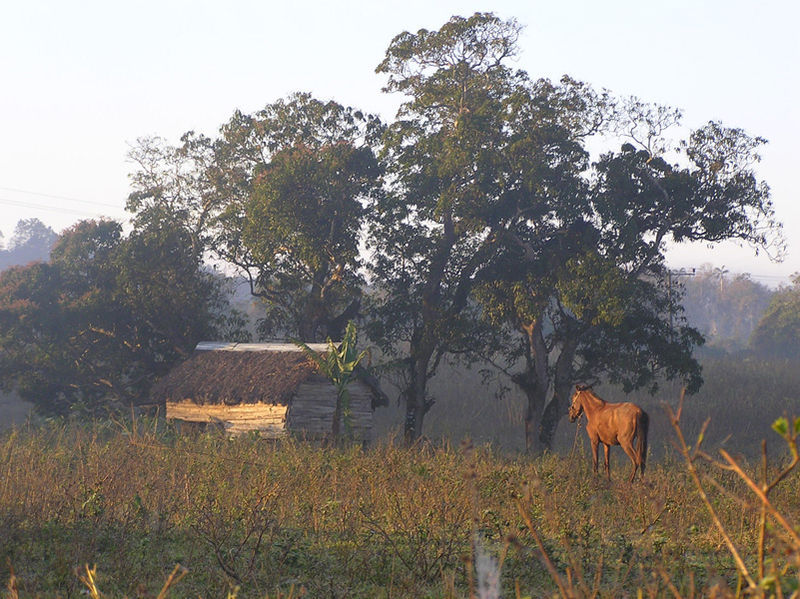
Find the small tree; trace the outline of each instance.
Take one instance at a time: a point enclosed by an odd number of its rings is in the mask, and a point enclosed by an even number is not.
[[[330,338],[327,339],[328,350],[319,354],[311,349],[307,344],[300,341],[295,341],[296,345],[302,349],[306,355],[314,361],[324,375],[328,377],[335,387],[337,392],[337,398],[333,418],[331,434],[334,441],[339,440],[341,422],[344,422],[345,435],[350,436],[350,398],[348,390],[348,386],[356,375],[356,368],[367,353],[366,349],[357,354],[356,346],[357,334],[355,325],[351,320],[346,327],[344,336],[338,348]]]
[[[23,398],[31,400],[44,412],[66,413],[79,404],[90,410],[104,410],[117,402],[134,402],[146,396],[151,382],[188,354],[200,339],[219,335],[223,327],[233,334],[224,294],[220,291],[219,282],[201,267],[183,230],[168,221],[154,222],[146,230],[136,230],[124,238],[120,224],[113,221],[81,221],[63,233],[54,245],[50,262],[8,269],[0,274],[0,388],[17,390]]]

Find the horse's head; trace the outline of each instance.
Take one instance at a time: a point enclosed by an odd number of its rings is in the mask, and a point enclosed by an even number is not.
[[[583,406],[579,398],[582,392],[586,391],[591,388],[586,385],[578,384],[572,398],[571,404],[569,408],[568,414],[570,422],[574,422],[580,417],[583,412]]]

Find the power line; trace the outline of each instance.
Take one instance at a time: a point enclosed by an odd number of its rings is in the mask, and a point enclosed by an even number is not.
[[[788,279],[792,275],[768,274],[761,274],[747,270],[742,270],[730,271],[726,270],[723,275],[723,279],[730,280],[740,276],[746,276],[754,278],[782,280]],[[679,267],[681,268],[668,269],[674,277],[675,275],[684,276],[696,276],[701,277],[712,274],[712,271],[706,271],[699,267]]]
[[[32,203],[4,198],[0,197],[0,203],[8,205],[31,209],[41,210],[53,213],[62,214],[70,214],[79,216],[94,215],[99,215],[101,211],[80,210]]]
[[[777,275],[757,274],[749,272],[739,273],[742,274],[746,274],[754,278],[771,279],[785,279],[790,277],[792,275]]]
[[[119,208],[119,206],[106,203],[91,201],[65,196],[44,193],[9,187],[0,186],[0,190],[26,194],[50,198],[70,201],[113,208]]]

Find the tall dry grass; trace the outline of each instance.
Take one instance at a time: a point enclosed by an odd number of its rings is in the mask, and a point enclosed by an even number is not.
[[[677,597],[736,594],[788,596],[798,592],[798,551],[775,513],[795,528],[800,519],[798,472],[782,472],[791,463],[786,440],[769,429],[778,416],[798,414],[798,364],[706,359],[704,389],[683,403],[679,424],[682,446],[669,418],[681,393],[677,385],[664,385],[658,397],[626,396],[610,386],[598,390],[607,400],[638,400],[651,412],[651,457],[645,483],[626,484],[623,453],[612,450],[612,483],[591,475],[584,431],[562,424],[555,453],[532,459],[512,451],[522,436],[519,399],[476,396],[477,381],[464,376],[440,379],[434,389],[440,398],[431,415],[430,441],[409,449],[392,443],[390,435],[370,449],[315,447],[292,441],[272,442],[254,436],[231,439],[213,433],[182,437],[162,421],[51,422],[0,433],[0,581],[7,582],[5,597],[227,597],[465,597],[498,596]],[[768,509],[757,492],[760,484],[783,478],[766,491]],[[487,444],[449,443],[468,435]],[[491,590],[497,572],[501,588]]]
[[[538,458],[501,454],[485,446],[422,445],[407,449],[386,441],[371,449],[314,447],[289,441],[277,443],[252,436],[232,439],[219,435],[178,436],[161,422],[54,424],[38,429],[17,430],[0,438],[0,578],[9,582],[6,597],[62,596],[163,597],[166,583],[168,597],[281,596],[334,597],[476,597],[490,577],[487,564],[498,564],[501,597],[582,596],[698,596],[715,588],[722,594],[735,592],[741,576],[682,462],[669,457],[649,468],[646,483],[628,486],[620,469],[610,483],[589,473],[589,459],[582,451]],[[761,510],[748,495],[748,485],[734,472],[718,472],[713,464],[696,464],[712,505],[751,570],[757,568]],[[797,522],[800,511],[796,474],[771,491],[771,504]],[[785,544],[768,530],[768,557],[787,570],[782,582],[788,595],[797,570]]]

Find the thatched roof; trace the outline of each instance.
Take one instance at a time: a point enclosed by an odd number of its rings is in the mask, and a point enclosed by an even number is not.
[[[244,350],[231,351],[198,349],[192,356],[154,384],[151,390],[151,398],[158,402],[177,402],[187,400],[200,404],[248,404],[261,403],[287,405],[297,387],[316,372],[316,366],[304,353],[288,348],[288,351],[272,350]]]
[[[156,402],[180,402],[188,400],[198,404],[223,404],[230,405],[263,403],[268,404],[287,405],[300,384],[317,373],[317,367],[300,349],[292,344],[244,344],[209,342],[200,342],[192,356],[154,384],[150,391],[151,399]],[[388,404],[388,398],[381,390],[378,381],[363,369],[359,369],[357,377],[370,388],[373,396],[373,407]],[[327,349],[327,344],[308,344],[313,351],[321,352]]]

